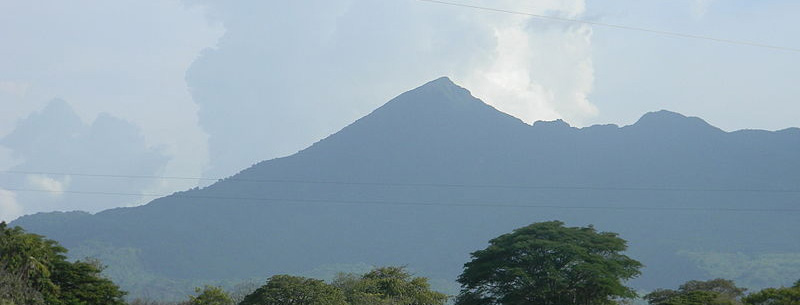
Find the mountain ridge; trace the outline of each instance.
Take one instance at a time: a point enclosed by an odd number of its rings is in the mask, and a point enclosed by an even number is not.
[[[709,274],[697,263],[679,253],[689,251],[800,253],[800,244],[785,243],[800,234],[792,224],[792,213],[736,212],[749,209],[776,210],[792,208],[800,192],[772,192],[768,190],[793,190],[800,179],[800,142],[792,132],[725,132],[698,119],[667,111],[652,112],[628,126],[604,125],[576,128],[562,121],[527,124],[488,105],[444,77],[402,94],[343,129],[290,156],[259,162],[235,175],[204,188],[189,190],[153,200],[145,206],[107,210],[93,215],[63,214],[25,216],[12,223],[60,241],[67,247],[85,249],[133,249],[139,264],[148,272],[171,279],[243,279],[278,273],[293,273],[331,264],[352,263],[408,265],[425,275],[452,280],[473,251],[481,248],[489,238],[536,221],[560,219],[571,225],[595,224],[600,230],[617,232],[630,241],[632,255],[650,267],[636,284],[640,288],[666,287]],[[750,231],[741,229],[743,216],[754,226]]]

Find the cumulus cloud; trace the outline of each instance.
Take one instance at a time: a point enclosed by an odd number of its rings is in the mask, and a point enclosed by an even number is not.
[[[49,193],[53,196],[61,196],[64,192],[64,190],[69,186],[70,176],[66,176],[60,180],[55,178],[50,177],[46,175],[33,174],[31,175],[27,175],[27,183],[35,189],[41,190]]]
[[[2,42],[0,49],[0,139],[13,131],[18,121],[41,109],[56,96],[67,100],[82,120],[89,122],[102,113],[131,122],[139,127],[147,145],[164,147],[165,153],[174,156],[165,168],[167,176],[199,176],[207,159],[206,135],[197,124],[196,107],[188,92],[184,78],[186,70],[202,49],[214,45],[224,29],[218,24],[207,22],[203,6],[186,6],[183,0],[127,0],[113,1],[79,0],[70,1],[42,0],[38,1],[0,1],[0,35]],[[196,186],[192,181],[173,179],[157,186],[152,192],[164,193]],[[0,165],[12,162],[0,153]],[[45,163],[39,168],[48,169]]]
[[[492,59],[477,67],[465,78],[464,85],[488,103],[529,123],[539,120],[565,119],[575,124],[581,124],[584,119],[598,114],[597,108],[586,98],[593,88],[594,72],[591,59],[591,29],[586,25],[562,27],[554,27],[520,19],[517,25],[494,28],[497,44]]]
[[[211,18],[224,24],[226,31],[216,48],[207,50],[193,64],[186,76],[194,100],[199,106],[199,123],[209,135],[210,166],[206,175],[215,177],[229,175],[260,160],[292,153],[333,132],[363,115],[400,93],[440,76],[449,76],[489,103],[528,122],[541,119],[563,118],[577,123],[596,114],[598,110],[587,100],[594,79],[591,57],[591,29],[586,26],[547,22],[523,16],[448,6],[416,1],[380,1],[362,0],[340,1],[231,1],[196,0],[207,7]],[[472,1],[463,3],[521,10],[532,13],[577,18],[586,10],[584,0],[552,1],[523,4],[515,1]]]
[[[16,201],[16,193],[0,188],[0,221],[4,221],[9,222],[13,220],[22,215],[23,210],[21,205]]]
[[[143,198],[125,196],[103,196],[71,193],[67,191],[118,193],[137,193],[153,186],[156,179],[145,179],[75,176],[70,174],[109,174],[143,176],[159,175],[170,159],[157,147],[151,147],[147,145],[139,129],[133,124],[107,114],[101,114],[89,124],[84,123],[69,104],[62,100],[53,100],[43,109],[20,121],[12,132],[0,140],[0,144],[10,151],[12,156],[22,161],[10,168],[14,172],[31,174],[24,175],[9,173],[0,176],[0,183],[12,189],[18,189],[15,201],[24,213],[58,210],[83,210],[93,212],[113,207],[141,203]]]

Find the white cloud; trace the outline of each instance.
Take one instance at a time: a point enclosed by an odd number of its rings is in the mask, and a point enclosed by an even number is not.
[[[23,213],[23,207],[17,202],[15,193],[4,189],[0,188],[0,221],[4,221],[9,222],[24,214]]]
[[[198,176],[207,161],[206,136],[197,124],[196,107],[189,94],[184,79],[187,68],[204,48],[212,47],[225,30],[220,25],[208,22],[203,6],[186,6],[183,0],[124,0],[111,2],[87,0],[66,1],[45,0],[41,1],[0,1],[0,36],[3,42],[0,48],[0,138],[14,130],[16,122],[43,107],[52,98],[62,98],[69,101],[83,121],[90,121],[103,112],[136,124],[141,130],[147,145],[162,147],[172,157],[165,169],[167,175],[184,176]],[[184,181],[172,181],[161,193],[194,186]]]
[[[61,100],[53,100],[43,109],[18,122],[14,131],[0,139],[0,144],[8,148],[7,155],[23,160],[9,168],[14,171],[65,173],[65,174],[0,175],[0,185],[10,188],[23,188],[39,190],[44,192],[20,192],[16,201],[25,206],[25,211],[29,213],[58,210],[82,210],[92,212],[125,205],[143,203],[139,197],[113,197],[74,193],[67,191],[79,191],[121,193],[137,193],[158,186],[156,179],[131,179],[69,175],[71,173],[108,174],[143,176],[161,175],[170,158],[158,147],[148,146],[136,125],[107,114],[102,114],[89,123],[82,121],[68,102]]]
[[[27,175],[27,183],[31,186],[37,190],[47,191],[52,196],[57,197],[63,195],[64,191],[68,188],[70,180],[71,180],[69,176],[64,177],[60,179],[53,178],[46,175],[35,174],[33,175]]]
[[[579,124],[586,118],[596,115],[597,109],[587,99],[594,81],[591,53],[591,29],[587,26],[540,20],[531,17],[423,2],[354,0],[347,2],[314,1],[314,5],[292,2],[269,3],[198,0],[209,5],[209,10],[226,26],[226,33],[217,47],[204,53],[186,73],[194,100],[199,106],[199,121],[209,136],[210,167],[209,176],[216,177],[231,174],[258,161],[292,153],[335,131],[374,109],[398,94],[440,76],[448,76],[499,109],[527,121],[560,118]],[[469,4],[577,19],[585,12],[584,0],[522,2],[516,1],[463,1]]]
[[[591,48],[591,26],[547,20],[522,15],[500,14],[483,11],[469,12],[473,17],[474,26],[486,26],[493,35],[493,44],[483,45],[492,51],[470,61],[467,67],[452,76],[474,94],[500,110],[515,116],[529,123],[539,120],[564,119],[575,125],[582,125],[586,119],[598,115],[598,108],[587,99],[593,88],[594,76]],[[578,19],[586,12],[585,0],[550,0],[525,3],[510,1],[474,1],[469,4],[509,10],[539,15]]]
[[[538,120],[551,120],[561,118],[580,125],[585,118],[595,116],[598,112],[596,107],[586,99],[591,92],[594,80],[594,73],[591,56],[591,29],[587,26],[540,25],[534,24],[541,21],[519,18],[513,24],[494,27],[497,44],[492,58],[474,69],[464,81],[464,85],[476,95],[503,111],[513,115],[529,123]],[[570,16],[579,12],[565,12]]]

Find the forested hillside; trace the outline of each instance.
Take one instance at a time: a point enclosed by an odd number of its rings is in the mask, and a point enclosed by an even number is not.
[[[562,121],[526,124],[487,105],[444,77],[401,95],[342,130],[293,155],[261,162],[211,186],[156,199],[144,206],[108,210],[92,215],[84,213],[47,213],[23,217],[11,223],[61,242],[75,256],[101,257],[115,281],[132,293],[155,294],[186,290],[201,281],[226,281],[230,283],[271,274],[298,273],[376,265],[405,265],[433,279],[452,283],[472,250],[482,248],[491,237],[532,222],[559,219],[571,225],[594,224],[623,235],[631,242],[628,254],[645,264],[643,275],[631,284],[637,288],[672,287],[691,279],[722,275],[753,287],[777,286],[778,281],[795,280],[800,270],[800,208],[800,128],[775,131],[744,130],[726,133],[700,119],[666,111],[648,113],[630,126],[601,125],[575,129]]]

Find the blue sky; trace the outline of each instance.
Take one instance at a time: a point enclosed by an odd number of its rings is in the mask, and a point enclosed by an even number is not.
[[[58,172],[66,175],[0,174],[0,219],[10,220],[24,214],[55,210],[88,210],[94,212],[107,208],[145,203],[151,196],[105,196],[72,194],[68,191],[108,191],[138,194],[161,194],[196,186],[199,181],[170,179],[105,180],[69,175],[78,172],[148,176],[225,177],[258,161],[290,154],[332,133],[400,93],[445,74],[495,107],[529,122],[561,118],[578,127],[601,123],[631,124],[645,112],[666,109],[700,117],[725,130],[752,128],[775,130],[800,125],[800,74],[800,53],[680,38],[580,24],[537,20],[527,17],[409,0],[277,1],[53,1],[0,1],[0,170]],[[695,0],[632,1],[628,0],[556,0],[524,1],[452,0],[459,3],[720,38],[800,48],[800,3],[793,1]],[[15,191],[9,189],[47,189],[49,193]]]

